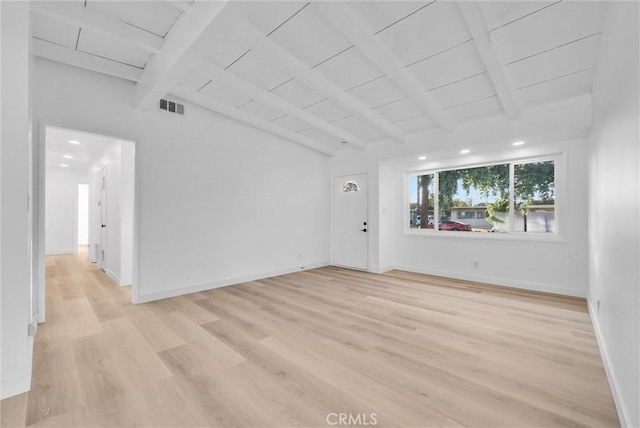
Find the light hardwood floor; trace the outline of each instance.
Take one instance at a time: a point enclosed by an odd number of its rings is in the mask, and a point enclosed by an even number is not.
[[[396,271],[380,275],[327,267],[140,305],[131,305],[129,288],[115,286],[101,270],[80,255],[47,257],[47,322],[40,326],[36,339],[31,392],[2,401],[2,426],[64,427],[117,426],[331,427],[345,412],[358,425],[422,427],[438,426],[515,427],[620,426],[617,417],[584,300],[552,296]]]

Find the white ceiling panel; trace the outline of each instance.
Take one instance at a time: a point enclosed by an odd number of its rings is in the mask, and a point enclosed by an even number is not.
[[[501,28],[491,32],[491,41],[499,61],[504,65],[515,61],[602,31],[606,9],[606,4],[602,2],[578,1],[563,1]]]
[[[447,108],[485,98],[496,94],[495,89],[487,73],[485,72],[467,79],[438,88],[429,92],[436,98],[441,108]]]
[[[485,67],[473,42],[469,41],[447,51],[420,62],[407,68],[422,84],[425,89],[429,90],[476,75],[485,71]]]
[[[380,106],[384,104],[406,98],[406,95],[387,77],[374,80],[364,85],[362,85],[348,91],[348,93],[372,108]]]
[[[409,65],[470,39],[471,37],[459,7],[456,2],[435,2],[382,32],[377,36],[381,42],[397,59],[401,65]]]
[[[409,97],[396,102],[390,103],[375,109],[375,110],[391,122],[395,122],[401,120],[417,116],[421,114],[422,112]]]
[[[504,67],[506,77],[512,89],[516,89],[560,76],[566,75],[570,73],[595,67],[600,43],[600,35],[596,35],[581,40],[511,64]]]
[[[293,116],[288,115],[277,119],[272,121],[275,124],[287,128],[294,132],[298,132],[312,128],[312,127],[304,121]]]
[[[181,79],[180,84],[194,90],[198,90],[212,80],[208,77],[203,75],[197,72],[191,72]]]
[[[300,108],[310,105],[325,99],[324,96],[311,89],[296,79],[294,79],[278,87],[271,92],[273,94],[286,100],[297,107]]]
[[[182,12],[168,2],[156,1],[119,1],[87,0],[86,7],[88,9],[108,14],[121,20],[126,23],[162,37],[165,37]]]
[[[63,46],[71,48],[75,48],[79,30],[79,26],[65,23],[61,21],[52,19],[39,14],[32,14],[32,35],[33,37]]]
[[[382,76],[384,74],[374,65],[355,47],[354,47],[317,66],[314,70],[343,90],[347,90],[361,84]]]
[[[431,3],[431,0],[427,1],[400,1],[395,0],[391,1],[359,1],[351,2],[349,6],[353,7],[359,17],[371,30],[372,34],[380,31],[404,18]]]
[[[197,45],[198,52],[205,58],[217,65],[223,68],[227,67],[239,58],[251,48],[251,43],[241,35],[238,26],[238,22],[243,22],[247,13],[245,9],[254,2],[230,2],[219,12],[219,19],[216,25],[209,28],[203,35],[203,42]]]
[[[214,83],[216,82],[211,82],[199,91],[205,95],[232,106],[237,107],[245,104],[252,100],[251,98],[243,93],[228,86]]]
[[[341,107],[333,101],[327,99],[321,102],[312,105],[305,108],[306,111],[317,116],[325,121],[332,122],[339,119],[352,115],[351,112]]]
[[[453,107],[446,110],[457,121],[464,122],[486,117],[492,116],[504,113],[503,108],[497,96],[493,96],[488,98]]]
[[[350,47],[353,44],[337,31],[323,18],[321,14],[313,10],[313,4],[310,4],[272,34],[269,38],[310,67],[315,65]]]
[[[209,43],[203,44],[201,51],[201,55],[208,60],[222,68],[226,68],[237,60],[241,62],[244,58],[243,55],[248,51],[248,47],[244,47],[232,42],[226,43]],[[242,59],[238,58],[242,57]]]
[[[239,107],[239,109],[245,111],[263,119],[269,121],[279,118],[283,117],[285,113],[278,109],[273,108],[257,101],[251,101]]]
[[[299,11],[308,3],[301,1],[240,1],[232,4],[235,6],[244,8],[245,14],[249,22],[264,35],[277,31],[277,28]]]
[[[108,59],[143,69],[152,54],[131,44],[126,43],[126,41],[103,37],[101,33],[87,28],[83,28],[78,39],[77,49],[84,52]]]
[[[367,123],[355,116],[349,116],[349,117],[335,121],[333,124],[343,129],[357,137],[363,140],[370,142],[382,140],[386,137]]]
[[[270,64],[262,60],[251,52],[249,52],[228,68],[228,70],[248,81],[266,90],[270,90],[292,78],[291,73],[273,63]]]
[[[429,118],[425,115],[421,115],[419,116],[413,117],[395,122],[394,121],[394,125],[398,126],[405,132],[409,133],[413,133],[426,130],[435,128],[437,125]]]
[[[514,101],[521,109],[572,97],[591,92],[593,77],[593,70],[587,70],[582,72],[576,73],[549,81],[524,88],[513,92]]]
[[[554,3],[558,0],[510,1],[483,1],[478,3],[486,23],[489,30],[493,30],[497,28],[515,21],[544,8]]]

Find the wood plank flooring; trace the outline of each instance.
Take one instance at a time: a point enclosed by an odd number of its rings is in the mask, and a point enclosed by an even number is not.
[[[2,401],[2,427],[83,427],[90,426],[123,427],[197,426],[242,427],[336,427],[341,418],[351,426],[429,427],[433,426],[516,427],[620,426],[584,300],[547,295],[397,271],[379,275],[327,267],[140,305],[131,305],[129,288],[117,286],[82,254],[47,257],[47,322],[40,326],[35,342],[33,378],[31,392]]]

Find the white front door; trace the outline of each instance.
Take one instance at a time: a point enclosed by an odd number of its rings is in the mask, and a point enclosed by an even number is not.
[[[354,175],[334,178],[333,185],[333,200],[334,204],[333,221],[333,264],[350,268],[366,270],[368,266],[368,220],[367,213],[368,199],[367,174]]]

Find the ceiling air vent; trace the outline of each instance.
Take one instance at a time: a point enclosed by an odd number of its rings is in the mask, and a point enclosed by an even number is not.
[[[184,105],[163,99],[161,99],[160,102],[159,106],[161,110],[163,110],[184,115]]]

